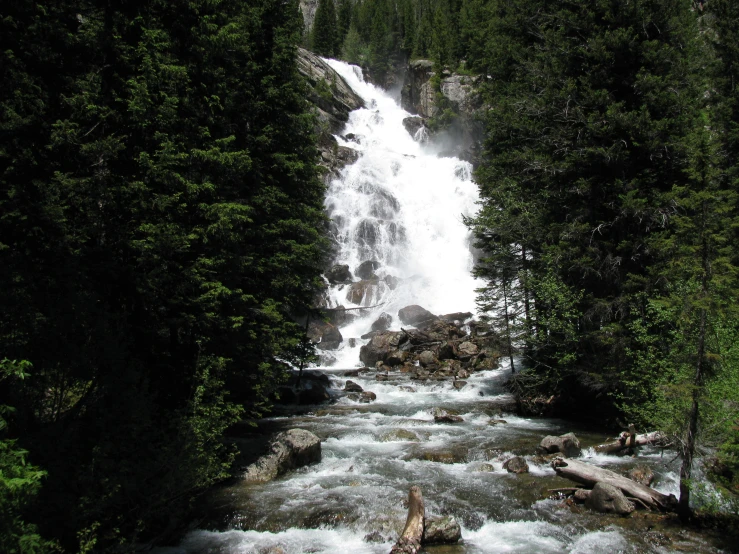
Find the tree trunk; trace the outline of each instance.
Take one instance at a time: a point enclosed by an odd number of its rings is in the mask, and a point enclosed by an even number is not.
[[[504,277],[502,280],[503,291],[504,309],[504,313],[506,329],[506,336],[509,356],[511,367],[511,372],[515,374],[515,369],[513,357],[512,352],[513,352],[511,334],[509,315],[508,306],[508,291],[506,285],[506,281]]]
[[[408,513],[404,529],[400,537],[392,549],[390,554],[417,554],[421,547],[421,543],[423,534],[425,511],[424,504],[420,488],[414,485],[410,489],[408,499]]]
[[[609,484],[638,499],[651,508],[655,508],[672,512],[677,506],[677,501],[673,495],[666,495],[612,471],[608,470],[577,460],[557,458],[551,464],[559,476],[593,487],[598,482]]]

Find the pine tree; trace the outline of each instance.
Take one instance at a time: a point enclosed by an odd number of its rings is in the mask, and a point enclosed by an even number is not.
[[[314,52],[322,56],[329,57],[334,57],[338,54],[338,50],[340,45],[340,38],[337,27],[337,20],[335,8],[333,0],[320,0],[315,15],[312,44]]]

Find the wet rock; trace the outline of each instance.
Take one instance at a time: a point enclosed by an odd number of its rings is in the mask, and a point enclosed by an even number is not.
[[[482,472],[493,472],[495,467],[491,464],[487,463],[483,463],[481,464],[475,468],[475,471]]]
[[[357,339],[355,338],[349,338],[347,341],[347,345],[348,347],[353,348],[357,346]]]
[[[628,472],[626,476],[633,480],[646,486],[650,486],[654,480],[655,476],[653,471],[648,466],[640,465],[635,467]]]
[[[364,390],[361,386],[354,382],[350,380],[347,380],[344,389],[345,392],[353,392],[360,393]]]
[[[343,376],[348,377],[358,377],[359,375],[360,370],[348,370],[350,371],[345,371],[343,374]]]
[[[455,380],[453,383],[453,387],[457,390],[461,390],[462,389],[467,385],[466,381],[459,380]]]
[[[539,445],[539,449],[547,453],[560,453],[567,457],[577,457],[581,455],[580,443],[576,436],[572,433],[568,433],[559,437],[555,436],[548,436],[543,439]]]
[[[622,492],[614,486],[602,482],[598,482],[593,488],[585,503],[587,507],[593,510],[604,513],[615,513],[621,515],[625,515],[634,511],[635,507],[633,503],[626,499]]]
[[[396,366],[404,364],[410,356],[409,352],[401,350],[395,350],[388,355],[386,359],[386,363],[390,366]]]
[[[326,273],[326,277],[330,283],[335,284],[350,283],[352,280],[352,275],[349,269],[349,265],[335,265]]]
[[[413,387],[409,386],[399,386],[398,388],[403,391],[411,393],[415,393],[416,391],[417,390]]]
[[[462,323],[474,315],[470,312],[458,312],[454,313],[438,316],[442,321],[453,324]]]
[[[465,357],[470,357],[478,354],[479,350],[478,346],[471,342],[467,341],[461,343],[457,348],[460,357],[467,356]]]
[[[257,554],[287,554],[287,553],[282,547],[278,546],[273,546],[271,547],[266,547],[262,548],[257,551]]]
[[[338,349],[343,339],[338,327],[330,323],[321,321],[311,321],[307,334],[309,338],[312,342],[317,343],[317,348],[324,350],[333,350]]]
[[[575,501],[580,502],[585,502],[589,497],[592,491],[587,489],[577,489],[574,494],[574,497]]]
[[[364,391],[360,394],[359,401],[359,402],[364,403],[369,403],[376,400],[376,398],[377,398],[375,393],[371,391]]]
[[[377,320],[374,321],[371,326],[371,331],[385,331],[391,326],[393,318],[390,314],[384,312],[380,314]]]
[[[416,326],[416,325],[429,320],[435,319],[436,316],[427,310],[418,305],[410,305],[399,310],[398,315],[400,321],[404,324]]]
[[[466,462],[467,456],[466,450],[442,450],[440,451],[426,451],[416,454],[414,458],[444,464],[449,464],[462,463]]]
[[[461,538],[461,528],[454,518],[449,516],[437,517],[426,517],[424,523],[424,527],[422,540],[422,544],[428,545],[433,544],[452,544],[458,542]]]
[[[369,343],[361,347],[360,352],[360,358],[361,362],[368,366],[375,366],[378,361],[384,362],[391,354],[397,350],[403,336],[403,332],[383,331],[372,336]]]
[[[499,369],[499,364],[498,359],[487,356],[483,359],[478,358],[475,368],[482,371],[487,370]]]
[[[425,130],[426,137],[428,137],[428,130],[425,121],[422,117],[416,116],[411,116],[403,119],[402,123],[405,128],[414,140],[418,140],[416,138],[420,130]]]
[[[655,531],[648,531],[644,536],[645,541],[653,545],[658,547],[662,547],[666,546],[672,542],[669,536],[661,532]]]
[[[420,353],[418,357],[418,361],[420,362],[422,366],[426,367],[430,365],[435,364],[438,362],[433,352],[427,350]]]
[[[359,305],[364,305],[368,306],[373,304],[379,297],[379,279],[375,278],[374,279],[364,280],[357,282],[351,284],[348,288],[346,296],[347,301]]]
[[[374,531],[364,536],[363,541],[369,543],[383,543],[387,541],[378,531]]]
[[[529,472],[529,467],[526,461],[523,457],[518,456],[508,459],[503,465],[503,468],[507,470],[510,473],[520,474]]]
[[[395,290],[400,283],[400,279],[396,277],[391,275],[386,275],[383,280],[386,284],[390,290]]]
[[[415,60],[410,62],[401,93],[401,104],[403,108],[412,113],[427,117],[433,117],[438,109],[435,104],[435,92],[434,88],[429,81],[434,74],[433,69],[433,62],[429,60]]]
[[[505,420],[501,419],[491,419],[488,421],[488,425],[494,426],[497,425],[501,424],[505,424],[509,423]]]
[[[458,413],[453,410],[446,409],[434,407],[431,412],[434,417],[434,421],[438,423],[455,423],[464,421],[462,417],[458,415]]]
[[[420,442],[421,439],[414,432],[404,429],[394,429],[387,431],[380,436],[380,442],[394,442],[401,441],[416,442]]]
[[[379,269],[381,265],[378,261],[369,260],[361,263],[355,270],[355,274],[361,279],[372,279],[375,275],[375,270]]]
[[[320,439],[309,431],[302,429],[290,429],[290,430],[276,434],[270,442],[269,453],[261,457],[253,464],[248,466],[243,476],[244,482],[264,482],[269,481],[286,472],[321,460],[321,446]]]
[[[469,371],[465,369],[459,369],[456,373],[457,378],[461,379],[465,379],[469,377],[470,375]]]
[[[445,360],[454,359],[456,356],[453,345],[450,343],[445,341],[438,347],[437,354],[439,360]]]

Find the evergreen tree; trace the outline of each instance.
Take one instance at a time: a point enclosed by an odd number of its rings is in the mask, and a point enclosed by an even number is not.
[[[337,24],[336,12],[333,0],[320,0],[315,15],[312,44],[314,52],[322,56],[329,57],[335,57],[338,53],[341,38]]]

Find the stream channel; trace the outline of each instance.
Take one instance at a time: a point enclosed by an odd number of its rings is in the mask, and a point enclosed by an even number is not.
[[[536,456],[536,447],[545,435],[575,432],[582,444],[584,460],[620,472],[644,463],[656,473],[655,489],[676,495],[678,462],[671,451],[642,448],[637,457],[596,455],[591,447],[606,440],[610,433],[555,419],[521,417],[512,412],[512,400],[502,386],[511,369],[502,363],[500,368],[472,373],[463,389],[457,390],[451,381],[410,381],[400,374],[395,381],[378,382],[374,370],[348,376],[378,398],[370,404],[358,404],[340,393],[350,371],[361,367],[358,349],[369,341],[360,338],[383,311],[394,317],[390,330],[399,330],[398,309],[417,303],[435,314],[475,310],[475,288],[481,285],[470,274],[473,264],[469,235],[461,217],[476,212],[477,192],[468,162],[444,156],[424,141],[423,130],[412,138],[401,122],[411,115],[401,109],[393,96],[363,81],[359,68],[329,59],[329,63],[365,101],[367,107],[354,111],[338,143],[359,150],[360,158],[329,185],[326,203],[338,247],[337,262],[354,270],[367,259],[378,262],[375,274],[352,302],[347,300],[350,284],[331,286],[329,306],[376,306],[340,328],[344,339],[341,349],[322,352],[321,371],[331,377],[336,403],[278,412],[259,423],[258,436],[297,427],[313,432],[322,440],[322,461],[263,484],[232,484],[215,490],[204,509],[208,516],[175,547],[161,550],[173,553],[289,553],[388,553],[404,524],[406,513],[404,503],[411,485],[420,485],[428,515],[452,515],[462,526],[462,541],[455,545],[425,547],[429,554],[502,553],[733,552],[718,536],[684,530],[670,517],[639,511],[626,518],[598,514],[550,496],[546,491],[575,485],[557,476],[546,460]],[[455,409],[465,421],[452,424],[435,423],[430,411],[436,407]],[[531,472],[518,475],[503,470],[503,463],[515,454],[526,457]],[[505,423],[489,424],[491,419],[503,419]]]

